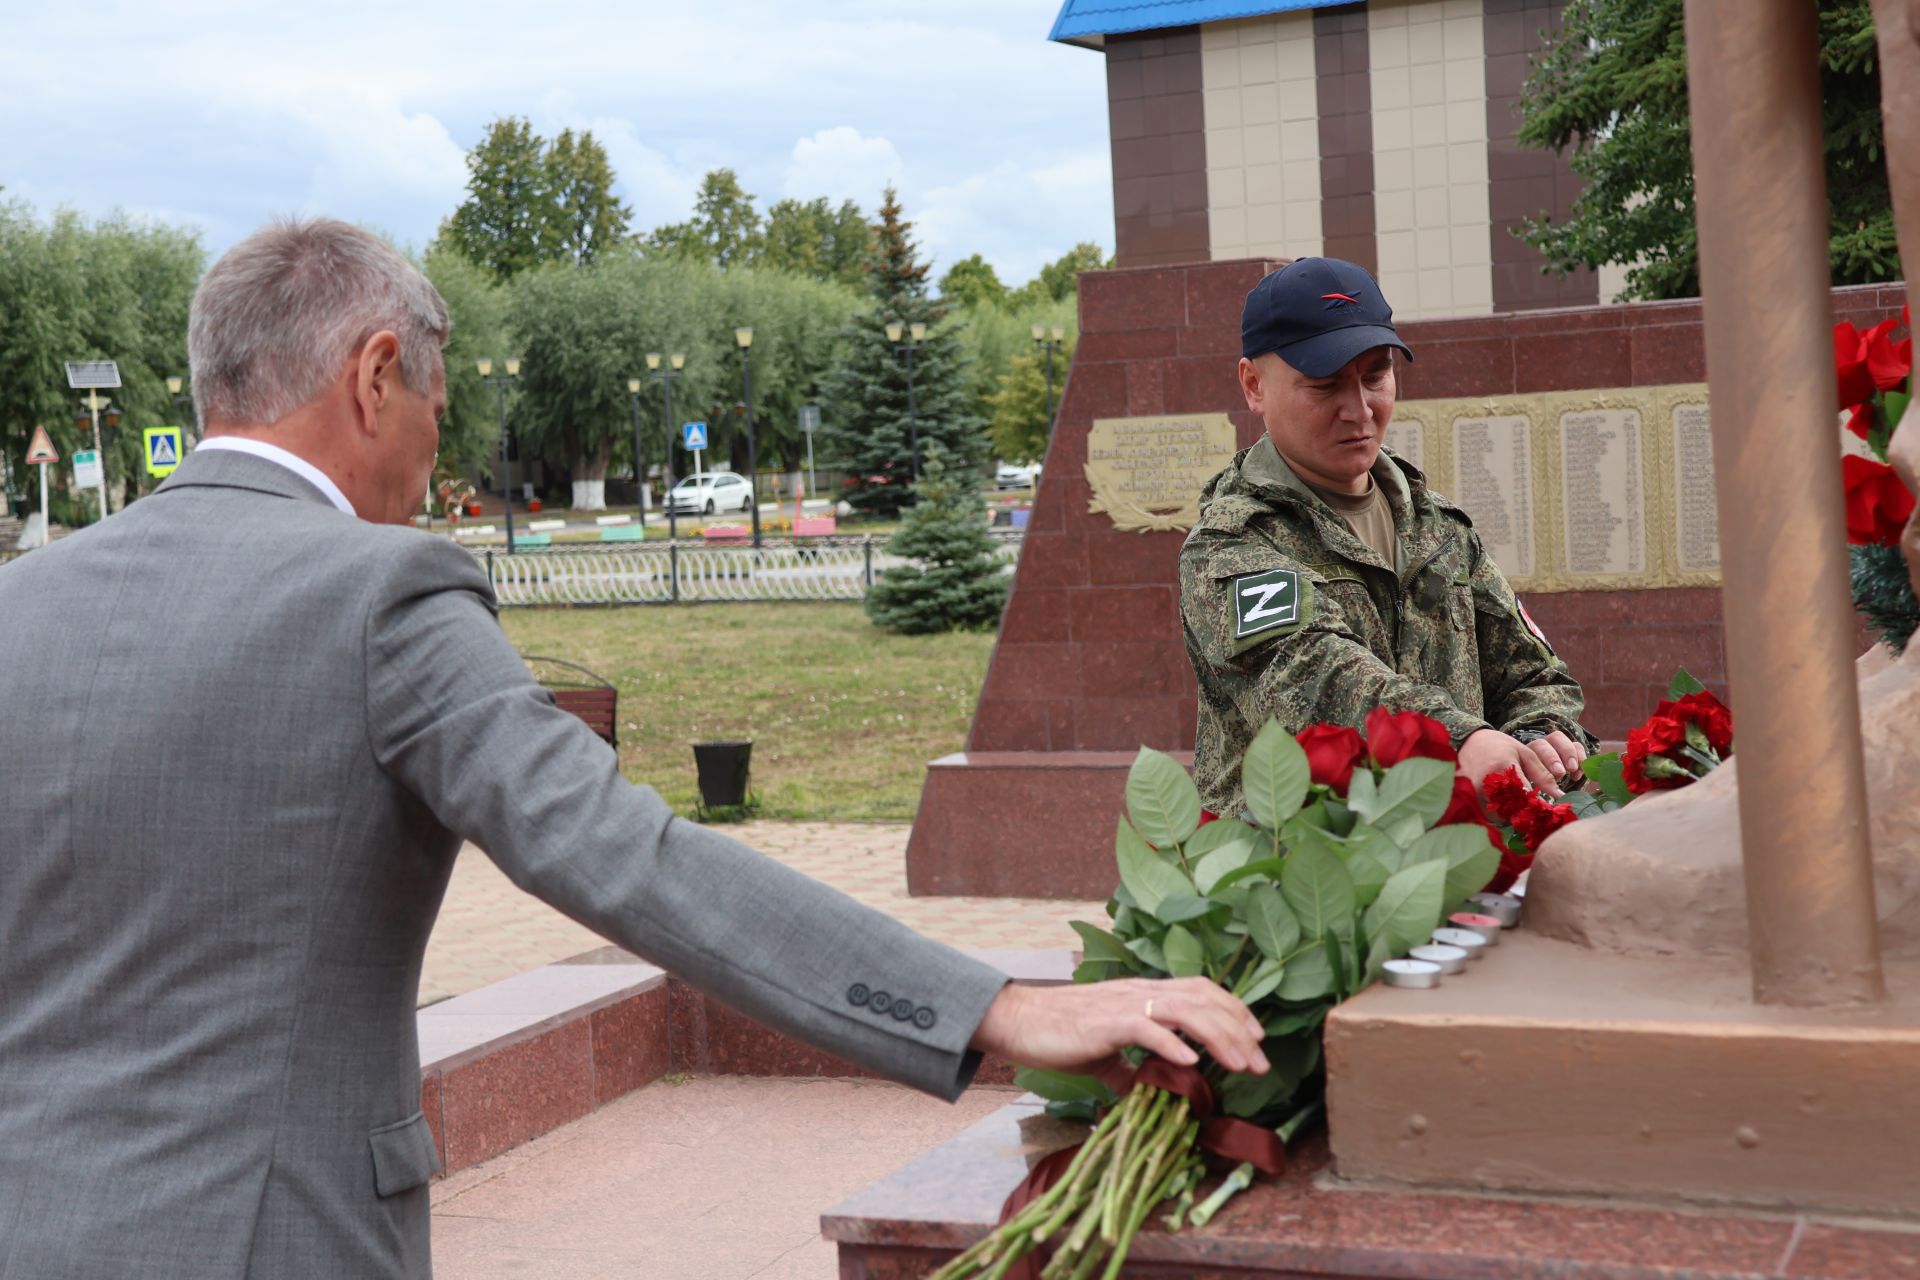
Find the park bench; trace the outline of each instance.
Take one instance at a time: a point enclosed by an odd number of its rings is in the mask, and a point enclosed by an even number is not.
[[[584,667],[555,658],[523,655],[523,660],[540,686],[548,691],[559,708],[576,716],[612,747],[617,748],[617,691],[612,684]]]

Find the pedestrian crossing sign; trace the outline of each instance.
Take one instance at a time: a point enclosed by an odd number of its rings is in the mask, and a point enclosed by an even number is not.
[[[683,448],[689,451],[701,451],[707,449],[707,427],[705,422],[688,422],[683,425]]]
[[[146,469],[151,476],[163,477],[171,474],[180,465],[183,441],[183,430],[178,427],[145,428],[144,437],[146,460]]]

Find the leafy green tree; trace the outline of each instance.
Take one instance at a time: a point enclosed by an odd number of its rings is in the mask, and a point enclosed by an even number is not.
[[[506,329],[507,296],[505,287],[443,240],[431,247],[420,266],[445,300],[454,326],[444,355],[448,409],[441,428],[440,457],[443,467],[463,468],[476,465],[490,469],[498,453],[499,415],[495,393],[480,377],[475,364],[480,357],[500,361],[519,354]]]
[[[1024,354],[1014,357],[997,390],[989,399],[990,415],[988,431],[995,455],[1008,461],[1027,462],[1043,458],[1049,441],[1051,428],[1044,354]],[[1059,388],[1071,359],[1071,343],[1065,343],[1054,353],[1055,374],[1053,407],[1057,413]]]
[[[858,206],[848,199],[835,210],[824,196],[806,202],[786,198],[774,204],[768,212],[759,265],[853,288],[862,287],[873,233]]]
[[[467,197],[440,229],[438,238],[502,281],[541,264],[562,261],[586,263],[626,238],[630,212],[613,194],[614,175],[605,150],[590,133],[565,130],[550,144],[537,135],[525,119],[510,117],[494,120],[485,139],[466,156],[469,174]]]
[[[695,202],[694,216],[689,221],[663,226],[650,233],[643,242],[647,253],[688,258],[724,267],[751,265],[763,249],[762,219],[751,194],[745,192],[732,168],[722,168],[706,174]]]
[[[995,414],[994,400],[1017,357],[1038,356],[1041,416],[1044,416],[1045,380],[1044,356],[1037,351],[1031,335],[1032,326],[1039,323],[1045,332],[1059,326],[1066,338],[1054,355],[1054,387],[1057,396],[1065,382],[1071,345],[1077,332],[1077,301],[1073,295],[1059,301],[1020,301],[1010,297],[1006,305],[984,305],[962,308],[955,313],[958,338],[969,353],[970,389],[976,414],[990,423]]]
[[[1036,275],[1016,292],[1015,305],[1026,306],[1047,301],[1063,301],[1077,294],[1077,282],[1080,272],[1109,269],[1113,260],[1095,243],[1081,242],[1057,259],[1044,265]]]
[[[1698,295],[1699,283],[1682,0],[1568,0],[1559,32],[1552,34],[1523,91],[1519,139],[1527,145],[1571,153],[1570,166],[1586,182],[1567,219],[1557,223],[1545,214],[1527,222],[1522,236],[1546,258],[1547,269],[1563,273],[1582,265],[1630,264],[1623,298],[1656,299]],[[1818,0],[1832,277],[1835,285],[1893,279],[1899,272],[1880,122],[1880,79],[1868,0]]]
[[[606,150],[586,131],[577,136],[567,128],[554,139],[544,158],[551,203],[547,252],[556,259],[587,263],[625,240],[632,211],[613,195],[614,174]]]
[[[938,282],[942,300],[955,307],[976,308],[985,305],[998,305],[1007,301],[1008,291],[991,265],[980,254],[976,253],[954,263]]]
[[[914,470],[913,443],[917,437],[923,462],[930,443],[940,443],[954,468],[973,467],[985,458],[986,438],[973,394],[968,356],[957,325],[940,324],[945,310],[927,296],[927,265],[920,260],[895,192],[889,187],[881,208],[869,274],[869,307],[847,327],[842,358],[822,384],[827,405],[818,448],[849,474],[848,502],[865,513],[891,515],[907,504]],[[914,323],[925,325],[925,340],[912,346],[911,386],[905,352],[895,349],[909,340]],[[903,325],[902,344],[896,344],[884,331],[890,322]]]
[[[888,544],[889,551],[912,562],[883,572],[864,601],[867,612],[876,625],[912,635],[993,627],[999,619],[1010,583],[986,528],[985,505],[968,465],[956,464],[937,441],[927,448],[921,480],[914,488],[918,503],[907,513],[901,530]]]
[[[98,507],[86,496],[63,504],[59,496],[71,474],[67,464],[76,448],[91,447],[91,428],[76,425],[80,399],[67,387],[64,364],[70,360],[113,359],[119,364],[123,387],[105,394],[122,413],[119,430],[105,433],[104,450],[109,487],[120,501],[153,487],[144,470],[142,431],[145,427],[184,424],[188,410],[175,406],[164,380],[187,373],[186,336],[188,308],[206,257],[195,232],[117,214],[92,222],[66,209],[41,222],[23,202],[0,202],[0,450],[11,486],[37,500],[37,479],[23,462],[35,425],[44,423],[64,459],[51,476],[57,519],[94,519]]]

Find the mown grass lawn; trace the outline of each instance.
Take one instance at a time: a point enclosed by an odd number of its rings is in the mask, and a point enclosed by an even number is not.
[[[763,818],[819,820],[912,819],[929,760],[962,749],[994,641],[991,632],[908,638],[875,629],[858,603],[701,605],[592,609],[507,609],[500,614],[507,635],[521,652],[576,662],[602,675],[619,689],[620,762],[627,778],[656,788],[676,810],[691,817],[698,797],[691,742],[710,739],[753,738],[752,785]]]

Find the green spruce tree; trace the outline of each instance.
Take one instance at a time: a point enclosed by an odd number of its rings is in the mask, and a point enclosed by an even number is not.
[[[874,624],[907,634],[925,634],[962,629],[983,629],[997,625],[1010,581],[995,557],[993,541],[986,529],[985,506],[969,465],[953,466],[950,453],[936,441],[926,448],[921,481],[914,487],[919,503],[907,513],[902,529],[889,543],[888,550],[913,562],[885,571],[870,590],[864,605]]]
[[[846,329],[842,359],[823,381],[823,394],[830,407],[818,441],[823,452],[850,476],[847,500],[861,512],[891,517],[909,502],[917,437],[922,474],[932,446],[939,444],[958,484],[986,457],[987,439],[971,393],[969,357],[954,327],[940,324],[945,309],[928,297],[928,266],[920,260],[894,189],[888,188],[875,229],[867,283],[872,304]],[[925,325],[923,341],[912,342],[912,325]],[[902,326],[898,342],[886,334],[889,324]],[[911,387],[906,349],[911,344]]]

